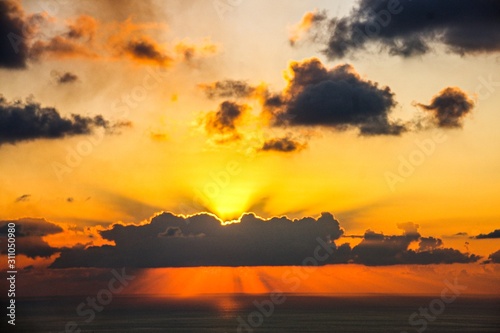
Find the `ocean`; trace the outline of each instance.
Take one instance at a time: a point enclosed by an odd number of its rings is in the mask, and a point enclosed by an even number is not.
[[[15,330],[3,320],[1,332],[81,332],[127,332],[211,332],[215,333],[252,332],[330,332],[350,333],[393,332],[443,333],[460,332],[500,332],[500,299],[480,297],[460,297],[448,303],[441,301],[439,297],[366,295],[353,297],[282,295],[278,296],[264,295],[215,295],[192,298],[177,298],[144,296],[116,297],[100,308],[93,308],[85,304],[88,296],[75,297],[25,298],[16,300],[16,326]]]

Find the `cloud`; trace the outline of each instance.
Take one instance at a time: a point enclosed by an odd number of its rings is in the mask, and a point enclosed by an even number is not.
[[[315,255],[315,251],[319,248],[329,254],[320,264],[356,263],[371,266],[414,264],[422,265],[448,263],[467,263],[479,261],[480,257],[473,254],[464,253],[452,248],[444,248],[442,240],[432,237],[422,237],[418,231],[418,226],[410,222],[398,225],[403,231],[403,235],[386,235],[369,230],[365,232],[360,243],[352,248],[348,243],[337,245],[344,232],[339,223],[330,213],[323,213],[317,218],[307,217],[293,220],[286,217],[276,217],[269,219],[263,219],[251,213],[243,214],[237,222],[224,224],[212,214],[202,213],[190,216],[176,215],[169,213],[160,213],[145,223],[138,225],[129,225],[115,224],[99,233],[103,239],[115,245],[64,248],[52,264],[50,268],[87,267],[116,267],[123,266],[139,268],[150,267],[225,266],[264,266],[301,265],[304,259]],[[415,250],[412,244],[418,245]]]
[[[325,41],[324,53],[331,59],[336,59],[348,56],[371,45],[379,46],[381,51],[387,50],[389,54],[407,57],[421,55],[430,52],[434,45],[443,45],[449,51],[460,55],[495,52],[500,51],[500,2],[493,0],[443,0],[439,1],[429,0],[400,0],[396,1],[360,0],[357,5],[348,16],[340,18],[332,18],[324,30],[329,34]]]
[[[142,61],[151,62],[155,63],[159,65],[168,65],[172,60],[172,58],[168,56],[163,52],[158,44],[151,39],[146,37],[141,37],[128,42],[124,48],[125,53],[132,57],[133,59]]]
[[[500,229],[497,229],[487,234],[480,234],[476,236],[470,238],[481,239],[489,239],[500,238]]]
[[[1,241],[2,247],[2,253],[7,253],[7,238],[9,231],[8,223],[15,223],[16,247],[16,254],[23,254],[31,258],[40,257],[49,257],[61,249],[51,247],[43,238],[45,236],[62,232],[62,228],[43,219],[37,219],[23,218],[25,219],[11,220],[6,220],[0,221],[0,238],[6,238]]]
[[[243,98],[251,96],[255,92],[256,88],[250,85],[246,81],[240,80],[225,80],[223,81],[216,81],[212,83],[204,84],[199,84],[198,87],[204,91],[208,99],[221,98]]]
[[[476,255],[463,253],[455,249],[442,247],[442,240],[432,237],[421,237],[417,230],[418,226],[410,222],[404,225],[397,225],[404,230],[403,235],[391,235],[389,236],[369,230],[366,231],[362,241],[349,252],[346,248],[343,255],[351,262],[372,266],[406,264],[418,264],[422,265],[446,263],[468,263],[478,261],[481,257]],[[414,242],[418,242],[418,250],[409,249],[410,244]]]
[[[224,266],[300,265],[305,258],[314,255],[314,250],[323,243],[327,247],[329,242],[339,238],[343,232],[338,223],[330,213],[324,213],[318,218],[303,218],[295,221],[284,217],[265,220],[252,214],[243,215],[238,223],[223,225],[215,216],[205,213],[192,216],[188,219],[168,213],[163,213],[153,218],[149,223],[138,226],[134,225],[126,226],[116,224],[111,228],[101,232],[102,237],[117,244],[112,246],[64,249],[59,257],[52,264],[51,268],[78,267],[115,267],[119,266],[138,267]]]
[[[29,194],[24,194],[20,196],[21,197],[16,198],[15,202],[17,203],[20,202],[25,202],[30,200],[31,195]]]
[[[176,44],[174,48],[176,53],[182,57],[184,61],[188,62],[192,62],[194,59],[199,58],[210,56],[215,54],[219,51],[217,45],[213,44],[209,40],[205,40],[202,44],[198,44],[187,42],[180,42]]]
[[[438,95],[434,96],[429,105],[418,103],[416,105],[431,114],[431,121],[441,128],[463,128],[463,119],[469,114],[470,114],[474,106],[474,102],[469,98],[465,92],[456,87],[449,87],[442,90]]]
[[[47,107],[43,107],[38,103],[28,99],[26,102],[17,101],[9,102],[2,96],[0,96],[0,145],[7,143],[15,144],[22,141],[29,141],[43,138],[48,139],[61,138],[66,136],[83,135],[92,133],[95,128],[101,127],[111,131],[116,127],[120,127],[126,125],[123,123],[111,124],[100,115],[89,117],[73,114],[69,117],[62,117],[55,108]]]
[[[10,0],[0,1],[0,67],[15,69],[20,69],[25,68],[28,57],[29,49],[27,38],[31,33],[29,23],[19,2]]]
[[[68,24],[68,30],[65,34],[68,38],[75,39],[85,39],[91,41],[97,33],[98,23],[96,19],[90,16],[86,15],[82,15],[78,17],[73,21]]]
[[[78,81],[78,77],[77,75],[70,72],[66,72],[64,73],[55,73],[55,74],[57,81],[58,84],[67,84],[72,83]]]
[[[491,254],[490,254],[488,258],[490,262],[496,263],[500,263],[500,250],[499,250],[495,252]]]
[[[325,11],[318,12],[315,8],[315,10],[310,12],[306,12],[303,16],[300,22],[295,25],[290,29],[289,38],[289,43],[293,46],[301,39],[307,34],[310,34],[311,30],[321,23],[328,19]]]
[[[339,65],[331,69],[327,69],[317,57],[299,62],[290,62],[287,87],[280,95],[271,95],[266,103],[277,125],[304,126],[320,126],[343,130],[350,128],[358,128],[360,135],[399,135],[406,130],[405,126],[399,122],[391,121],[389,117],[391,110],[396,104],[393,94],[389,87],[380,87],[377,83],[362,79],[350,64]]]
[[[278,138],[270,139],[264,142],[261,151],[270,151],[287,152],[285,153],[299,151],[305,148],[307,145],[303,143],[298,142],[288,137],[284,137],[282,138]]]
[[[224,101],[219,106],[219,110],[210,112],[204,118],[205,131],[210,135],[214,135],[219,136],[219,141],[226,141],[237,140],[241,137],[237,130],[237,125],[242,119],[248,107],[245,105],[229,101]]]

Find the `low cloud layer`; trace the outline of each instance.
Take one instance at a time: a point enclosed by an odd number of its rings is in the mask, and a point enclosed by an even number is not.
[[[29,141],[39,139],[50,139],[61,138],[68,136],[91,134],[98,127],[110,130],[117,126],[122,126],[126,124],[111,124],[100,115],[90,117],[73,114],[68,117],[62,116],[55,108],[49,107],[43,107],[38,103],[28,99],[26,102],[16,101],[10,102],[0,95],[0,146],[5,143],[14,144],[24,141]]]
[[[500,238],[500,229],[497,229],[487,234],[480,234],[472,238],[479,239],[489,239]]]
[[[404,223],[397,226],[403,231],[401,235],[386,235],[369,230],[364,235],[361,242],[352,248],[348,243],[337,246],[344,232],[337,221],[330,213],[324,213],[318,218],[305,218],[293,220],[283,217],[266,220],[251,214],[242,215],[239,223],[222,225],[220,220],[206,212],[189,217],[179,216],[169,213],[164,213],[155,217],[148,223],[138,226],[117,224],[106,230],[100,232],[104,239],[115,243],[115,245],[93,246],[87,248],[79,247],[61,249],[61,255],[52,264],[51,268],[84,267],[175,267],[198,266],[255,266],[312,265],[306,259],[314,256],[321,251],[321,260],[315,260],[319,264],[354,263],[373,266],[404,264],[468,263],[478,261],[480,257],[473,254],[463,253],[455,249],[443,247],[442,240],[432,237],[422,237],[418,231],[418,225],[411,223]],[[418,245],[417,249],[413,249],[412,243]]]
[[[322,24],[322,28],[327,36],[323,42],[327,45],[323,52],[331,59],[336,59],[351,55],[372,45],[379,47],[380,51],[385,51],[392,55],[407,57],[422,55],[432,51],[435,45],[443,45],[448,51],[462,55],[469,54],[496,52],[500,51],[500,2],[493,0],[421,0],[417,1],[411,0],[360,0],[347,17],[337,17],[330,19],[329,24],[323,24],[322,20],[315,21]]]
[[[103,238],[115,242],[115,246],[90,247],[86,249],[77,248],[63,250],[60,257],[52,264],[52,268],[77,267],[116,267],[121,266],[144,267],[218,266],[300,265],[304,258],[313,255],[315,248],[320,244],[318,238],[326,244],[340,237],[343,231],[331,214],[325,213],[316,219],[308,218],[293,220],[283,217],[264,220],[252,214],[243,215],[240,223],[224,225],[212,215],[202,214],[192,216],[188,219],[168,213],[164,213],[153,218],[150,223],[140,226],[130,226],[114,225],[111,229],[101,232]]]
[[[43,219],[35,219],[23,218],[25,219],[13,220],[6,220],[0,221],[0,238],[2,246],[2,253],[7,253],[7,238],[9,231],[9,223],[15,223],[16,249],[16,254],[23,254],[31,258],[42,257],[49,257],[61,249],[51,247],[46,241],[42,240],[44,236],[60,233],[64,230],[58,226]]]

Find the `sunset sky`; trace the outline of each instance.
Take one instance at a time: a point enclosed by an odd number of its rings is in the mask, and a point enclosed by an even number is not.
[[[89,0],[69,1],[25,1],[0,0],[0,230],[4,252],[5,225],[13,220],[17,225],[18,268],[25,268],[25,287],[37,280],[43,288],[20,291],[27,295],[73,293],[81,287],[66,279],[83,271],[99,280],[111,267],[131,267],[140,278],[129,293],[151,293],[150,286],[165,281],[159,293],[189,295],[211,292],[265,292],[275,288],[304,293],[433,293],[442,290],[442,280],[460,276],[471,285],[469,293],[489,293],[500,281],[500,185],[500,113],[500,9],[497,1],[390,1],[345,1],[183,0],[121,2]],[[319,238],[326,243],[328,258],[295,289],[283,285],[283,274],[313,255]],[[203,281],[214,280],[214,271],[221,279],[207,291]],[[51,288],[55,280],[68,285],[64,292]]]

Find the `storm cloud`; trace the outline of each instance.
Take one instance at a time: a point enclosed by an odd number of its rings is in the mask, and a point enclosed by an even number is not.
[[[112,125],[100,115],[89,117],[73,114],[69,117],[61,116],[55,108],[49,107],[43,107],[38,103],[28,99],[26,102],[16,101],[10,102],[0,95],[0,146],[5,143],[14,144],[24,141],[29,141],[39,139],[50,139],[61,138],[68,136],[91,134],[95,128],[103,128],[110,130],[116,126],[123,126],[119,124]]]
[[[379,87],[378,83],[361,78],[351,65],[345,64],[328,69],[316,57],[299,62],[292,62],[289,67],[288,86],[280,95],[271,95],[266,104],[274,118],[276,125],[305,126],[320,126],[333,128],[337,130],[344,130],[356,127],[361,135],[399,135],[406,130],[405,126],[397,121],[392,121],[389,116],[396,103],[393,93],[389,87]]]
[[[23,218],[25,219],[11,220],[6,220],[0,221],[0,238],[5,238],[1,241],[2,247],[2,253],[6,253],[7,236],[10,222],[15,224],[16,246],[16,253],[25,255],[31,258],[40,257],[49,257],[60,250],[60,249],[52,247],[41,237],[62,232],[62,228],[43,219],[35,219]]]
[[[430,52],[436,45],[443,45],[449,51],[460,55],[495,52],[500,51],[500,2],[495,0],[379,0],[360,0],[348,16],[339,18],[332,18],[328,25],[324,25],[328,37],[324,41],[326,45],[324,52],[330,59],[336,59],[348,56],[371,45],[379,46],[380,51],[386,51],[390,54],[406,57],[420,55]]]

